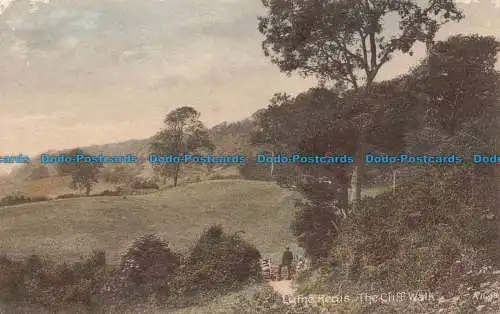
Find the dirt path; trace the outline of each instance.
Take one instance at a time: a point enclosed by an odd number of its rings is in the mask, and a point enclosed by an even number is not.
[[[270,281],[269,284],[272,288],[284,298],[286,296],[290,297],[294,295],[296,291],[292,280],[283,280],[279,281]]]

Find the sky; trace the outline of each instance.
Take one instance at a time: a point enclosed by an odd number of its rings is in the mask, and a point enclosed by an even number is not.
[[[314,85],[314,80],[282,74],[264,55],[261,48],[262,36],[257,30],[257,16],[264,13],[261,0],[42,0],[38,1],[18,0],[0,0],[0,155],[22,154],[32,155],[49,150],[108,143],[149,137],[162,127],[163,117],[170,111],[182,105],[191,105],[200,112],[202,121],[209,127],[225,121],[234,121],[247,117],[257,110],[266,107],[271,96],[278,91],[294,95]],[[457,33],[476,33],[500,37],[500,5],[489,1],[461,0],[459,4],[466,16],[464,22],[445,25],[437,35],[438,40]],[[378,79],[387,79],[406,72],[424,55],[424,47],[418,46],[414,56],[398,56],[380,72]]]

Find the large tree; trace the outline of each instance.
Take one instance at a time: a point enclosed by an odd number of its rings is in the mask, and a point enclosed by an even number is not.
[[[59,176],[69,176],[73,174],[75,172],[79,165],[75,163],[58,163],[56,169]],[[85,155],[85,152],[80,148],[74,148],[66,152],[64,152],[65,155],[70,156]]]
[[[289,131],[290,125],[289,121],[290,115],[287,111],[288,107],[285,105],[291,102],[293,98],[286,94],[276,93],[270,101],[268,108],[257,111],[252,117],[255,122],[254,128],[251,133],[250,143],[268,152],[270,151],[273,158],[278,153],[283,153],[284,147],[290,147],[290,143],[292,132]],[[270,164],[270,176],[274,177],[274,163],[273,160]]]
[[[265,37],[262,45],[265,53],[282,71],[288,74],[298,70],[303,76],[314,76],[324,83],[332,83],[336,85],[356,89],[364,85],[369,89],[383,65],[387,64],[396,52],[412,54],[412,48],[416,42],[422,42],[431,47],[434,38],[441,25],[451,21],[459,21],[463,16],[452,0],[430,0],[424,7],[413,0],[262,0],[264,6],[267,10],[267,15],[259,18],[259,30]],[[371,116],[364,114],[355,118],[358,130],[356,159],[359,165],[355,169],[354,200],[360,200],[363,168],[362,159]],[[384,22],[395,16],[399,17],[398,33],[388,37],[384,32]]]
[[[405,86],[406,82],[402,77],[391,81],[375,84],[369,93],[349,92],[342,95],[329,89],[321,88],[313,88],[293,98],[280,95],[273,97],[268,108],[258,112],[256,122],[255,142],[272,144],[271,146],[306,155],[323,155],[333,152],[337,155],[353,155],[356,150],[355,141],[358,135],[358,131],[355,121],[344,118],[348,116],[358,116],[364,113],[371,116],[370,133],[367,139],[373,147],[379,151],[394,152],[401,151],[404,147],[404,134],[406,129],[413,127],[408,121],[406,113],[413,103],[411,94]],[[349,173],[352,168],[347,165],[334,166],[308,165],[300,167],[312,176],[319,177],[326,176],[336,183],[339,190],[335,198],[345,208],[348,204]],[[370,106],[361,105],[365,99],[370,99]]]
[[[165,127],[159,132],[155,136],[151,144],[151,148],[154,153],[167,155],[167,154],[183,156],[183,154],[190,153],[202,148],[212,151],[214,147],[210,140],[208,130],[199,119],[200,115],[193,107],[188,106],[184,106],[170,112],[164,120]],[[181,168],[181,163],[174,164],[164,164],[154,165],[154,169],[163,177],[173,177],[175,187],[177,184]]]
[[[98,176],[100,172],[103,167],[102,163],[92,162],[86,162],[85,159],[74,163],[60,163],[57,168],[58,174],[63,176],[67,175],[71,176],[72,180],[70,184],[70,188],[77,190],[84,190],[86,196],[90,195],[91,190],[98,181]],[[90,155],[86,153],[80,148],[76,148],[69,151],[66,155],[74,157],[80,155],[85,157],[89,157]]]
[[[91,191],[94,186],[98,181],[98,174],[100,173],[100,169],[104,166],[102,164],[94,163],[81,163],[75,170],[72,175],[72,181],[70,187],[74,189],[85,190],[85,195],[89,196]]]

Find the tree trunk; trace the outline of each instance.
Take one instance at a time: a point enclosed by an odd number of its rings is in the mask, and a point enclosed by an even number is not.
[[[336,180],[339,184],[337,188],[336,195],[337,200],[338,202],[338,206],[341,208],[346,208],[349,204],[349,178],[346,171],[340,176],[336,178]]]
[[[361,121],[361,130],[357,145],[357,149],[355,159],[355,164],[351,179],[352,198],[353,207],[356,208],[358,203],[361,199],[361,188],[365,171],[364,166],[364,153],[366,138],[366,121]],[[374,34],[370,34],[370,42],[372,50],[372,69],[374,69],[376,65],[376,56],[373,55],[376,48],[374,38]],[[369,90],[373,82],[374,77],[373,77],[372,73],[367,73],[367,79],[366,86]]]
[[[180,168],[180,164],[176,164],[174,174],[174,187],[178,186],[177,185],[178,179]]]
[[[343,184],[337,189],[338,197],[338,203],[339,207],[344,208],[345,208],[348,206],[349,202],[348,185],[349,187],[348,182],[347,184]]]
[[[364,136],[361,136],[359,141],[357,150],[355,158],[355,164],[352,175],[351,181],[352,195],[351,199],[354,207],[358,206],[356,205],[361,199],[361,188],[363,179],[364,169],[364,143],[365,141]]]
[[[274,150],[272,153],[272,158],[270,168],[270,177],[273,178],[274,170]]]

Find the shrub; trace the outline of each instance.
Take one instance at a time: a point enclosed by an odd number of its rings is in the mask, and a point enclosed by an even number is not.
[[[46,201],[50,200],[50,198],[46,196],[34,196],[30,198],[31,202],[37,202]]]
[[[362,201],[358,210],[351,213],[341,226],[339,236],[330,253],[330,262],[340,266],[332,272],[339,279],[347,279],[362,289],[373,283],[386,289],[439,289],[440,284],[445,282],[459,257],[470,249],[475,248],[483,259],[494,260],[495,254],[494,248],[498,247],[499,241],[494,213],[496,206],[490,184],[495,181],[480,169],[467,169],[441,166],[435,168],[429,167],[422,179],[403,186],[398,190],[396,195],[385,193],[374,198],[367,198]]]
[[[148,235],[138,239],[122,257],[120,265],[114,270],[107,269],[105,252],[97,251],[87,258],[74,263],[57,263],[34,255],[22,260],[15,260],[0,256],[0,304],[6,303],[9,307],[24,304],[32,309],[39,308],[51,311],[66,310],[95,313],[104,311],[123,312],[140,304],[163,305],[170,307],[183,307],[209,300],[231,289],[238,288],[252,280],[260,280],[259,253],[257,249],[242,239],[238,234],[226,235],[220,226],[212,226],[203,233],[196,244],[185,258],[171,250],[166,243],[154,235]]]
[[[113,184],[126,183],[131,181],[135,179],[139,173],[139,171],[137,168],[126,166],[120,165],[105,168],[101,171],[100,175],[104,182],[108,182]]]
[[[310,182],[298,184],[298,189],[307,200],[299,200],[296,204],[297,211],[295,212],[294,219],[291,226],[293,234],[296,236],[300,247],[304,248],[305,252],[310,259],[313,266],[326,262],[330,249],[334,245],[338,232],[338,227],[341,223],[341,217],[348,209],[342,209],[333,202],[337,197],[337,184],[329,184],[316,180],[310,180]]]
[[[104,252],[94,252],[90,257],[74,264],[57,264],[52,261],[44,259],[34,254],[22,261],[14,261],[5,257],[0,258],[0,300],[7,302],[21,302],[54,310],[65,307],[71,304],[81,304],[88,308],[92,308],[98,305],[96,297],[104,281],[106,260]]]
[[[260,267],[259,263],[261,256],[258,250],[252,245],[243,240],[238,234],[226,235],[220,225],[214,225],[209,228],[203,233],[194,247],[191,251],[187,259],[185,283],[184,287],[187,292],[192,292],[212,290],[217,290],[222,291],[237,287],[250,280],[261,280]]]
[[[61,199],[74,198],[82,197],[82,195],[70,193],[66,194],[59,195],[55,198],[57,199]]]
[[[94,195],[97,196],[118,196],[122,195],[122,191],[117,189],[118,190],[105,190],[102,192]]]
[[[112,275],[110,280],[107,284],[105,290],[109,297],[113,300],[122,300],[125,302],[132,302],[143,301],[161,291],[162,293],[167,292],[163,287],[168,286],[168,282],[180,267],[181,262],[180,255],[172,251],[167,244],[154,235],[147,235],[137,240],[122,258],[120,266]]]
[[[159,187],[154,181],[150,180],[146,180],[144,181],[136,181],[132,183],[131,187],[134,189],[159,189]]]
[[[30,197],[20,194],[14,194],[3,197],[0,201],[0,206],[5,206],[14,205],[33,202],[47,201],[49,198],[45,196],[38,196]]]

